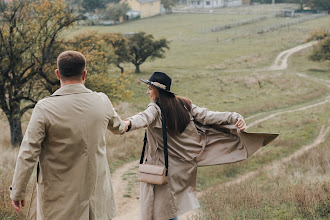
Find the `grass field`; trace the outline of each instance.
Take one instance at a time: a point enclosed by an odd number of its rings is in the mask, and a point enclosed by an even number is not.
[[[318,29],[327,29],[330,23],[328,17],[324,17],[306,22],[287,28],[263,34],[257,34],[257,30],[272,24],[284,22],[289,19],[283,18],[271,17],[263,21],[214,33],[200,33],[198,28],[207,25],[224,24],[239,20],[243,20],[259,16],[251,14],[233,15],[209,14],[174,14],[165,16],[158,16],[151,19],[146,19],[116,26],[104,27],[84,27],[72,32],[70,36],[92,29],[103,32],[119,32],[123,33],[143,31],[154,35],[156,39],[165,38],[171,41],[169,50],[166,54],[166,58],[144,63],[141,67],[142,74],[134,75],[134,78],[148,78],[151,72],[160,70],[170,74],[173,79],[173,90],[180,95],[187,96],[195,103],[219,110],[239,111],[243,114],[248,115],[269,109],[278,108],[300,103],[322,96],[325,92],[324,88],[318,86],[312,82],[307,82],[298,77],[283,73],[275,73],[264,71],[263,68],[271,64],[279,52],[303,43],[311,31]],[[142,110],[146,105],[148,101],[143,95],[146,89],[138,83],[133,83],[131,88],[135,93],[133,100],[138,110]],[[130,73],[134,70],[133,65],[127,64],[125,70]],[[259,81],[264,87],[259,88]],[[253,109],[257,105],[260,109]],[[261,102],[264,106],[258,106]],[[267,102],[270,97],[272,101]],[[284,96],[289,98],[284,100]]]
[[[150,18],[115,26],[89,27],[78,27],[65,36],[69,38],[82,32],[93,30],[104,32],[119,32],[123,33],[143,31],[158,38],[167,38],[170,42],[170,49],[166,54],[166,58],[144,63],[141,67],[142,74],[134,74],[134,65],[124,64],[126,74],[133,78],[130,88],[134,93],[132,99],[115,106],[123,119],[145,109],[150,99],[145,94],[147,86],[136,79],[141,78],[147,79],[154,70],[167,72],[173,79],[172,90],[180,95],[189,97],[195,104],[219,111],[236,111],[247,117],[261,113],[260,116],[317,102],[330,94],[330,88],[316,79],[330,80],[330,61],[317,63],[308,60],[309,48],[297,53],[289,59],[289,69],[281,71],[271,71],[267,70],[281,51],[294,47],[303,43],[310,33],[318,29],[329,30],[330,24],[329,15],[259,35],[258,30],[276,24],[285,23],[299,18],[288,19],[272,16],[273,9],[262,6],[267,13],[267,19],[251,24],[239,26],[219,32],[205,32],[216,25],[230,24],[264,16],[260,8],[246,8],[224,9],[225,13],[201,14],[174,14]],[[203,205],[201,214],[195,218],[208,219],[218,219],[221,215],[229,217],[224,219],[264,219],[273,216],[286,219],[299,218],[323,218],[324,210],[329,210],[329,204],[324,196],[325,190],[330,190],[324,175],[329,173],[329,163],[325,162],[329,144],[328,140],[313,153],[282,167],[280,174],[263,174],[258,177],[232,189],[215,189],[202,198]],[[212,186],[218,185],[247,172],[259,169],[265,165],[284,157],[314,140],[318,133],[320,125],[326,124],[329,117],[330,106],[327,104],[305,110],[284,114],[251,128],[250,131],[281,132],[280,137],[247,161],[235,164],[200,169],[198,173],[198,190],[201,191]],[[17,149],[11,150],[9,128],[5,116],[0,114],[0,219],[18,219],[10,208],[8,190],[12,177]],[[123,136],[108,135],[108,154],[111,170],[128,161],[138,158],[142,145],[143,130],[139,130]],[[305,203],[299,203],[300,196],[319,196],[319,202],[306,200]],[[23,119],[23,129],[28,124],[29,112]],[[313,167],[309,167],[303,160],[313,160]],[[315,178],[323,180],[314,185],[310,179]],[[114,67],[110,73],[116,75],[120,72]],[[300,77],[300,72],[312,78]],[[292,177],[295,171],[300,178]],[[251,123],[259,116],[247,121]],[[251,185],[251,190],[244,190]],[[232,193],[238,196],[232,198]],[[284,199],[282,195],[288,195]],[[293,180],[288,182],[288,178]]]

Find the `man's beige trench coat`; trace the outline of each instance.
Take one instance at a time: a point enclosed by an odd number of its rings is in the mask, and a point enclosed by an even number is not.
[[[278,134],[253,133],[237,132],[236,128],[232,134],[228,129],[220,128],[220,125],[225,124],[230,128],[235,128],[233,125],[241,115],[233,112],[214,112],[207,109],[192,105],[191,116],[191,121],[181,135],[168,136],[169,168],[168,172],[169,178],[168,184],[164,185],[154,185],[141,182],[140,187],[141,214],[140,219],[145,220],[167,220],[183,214],[199,206],[196,194],[196,183],[197,167],[212,165],[231,163],[243,160],[251,155],[260,148],[276,138]],[[144,163],[164,166],[163,142],[161,116],[160,109],[157,104],[151,102],[145,111],[129,118],[132,124],[131,130],[137,129],[143,127],[147,127],[147,149],[145,154]]]
[[[39,158],[40,166],[37,188],[37,220],[68,220],[111,219],[115,214],[115,206],[109,168],[106,153],[106,143],[105,136],[107,128],[116,134],[124,131],[125,125],[116,112],[107,96],[102,93],[93,92],[81,84],[72,84],[60,88],[52,95],[39,101],[35,107],[21,145],[17,161],[11,189],[11,199],[24,201],[26,186],[36,163]]]

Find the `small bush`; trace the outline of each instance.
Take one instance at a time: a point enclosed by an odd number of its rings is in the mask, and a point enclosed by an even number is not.
[[[330,60],[330,36],[328,36],[322,40],[319,44],[315,46],[313,51],[311,55],[310,54],[310,59],[314,61],[321,61]]]
[[[314,31],[310,34],[310,36],[304,41],[307,42],[308,42],[316,40],[321,40],[325,39],[325,38],[330,36],[330,32],[329,31],[321,30],[323,29],[319,29]]]

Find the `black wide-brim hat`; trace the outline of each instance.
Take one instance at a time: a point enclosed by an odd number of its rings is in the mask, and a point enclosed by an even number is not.
[[[148,80],[138,79],[141,81],[149,85],[156,87],[156,88],[172,94],[174,95],[176,94],[170,91],[171,83],[172,80],[166,73],[162,72],[153,72],[153,73]]]

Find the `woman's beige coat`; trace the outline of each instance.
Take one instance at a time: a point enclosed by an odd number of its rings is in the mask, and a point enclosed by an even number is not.
[[[37,187],[37,220],[70,220],[111,219],[115,214],[115,206],[109,168],[106,153],[106,143],[105,136],[107,128],[116,134],[124,131],[125,125],[116,112],[107,96],[102,93],[93,92],[80,83],[62,87],[52,95],[38,102],[33,112],[21,146],[17,161],[11,189],[11,200],[24,200],[27,183],[38,159],[40,163],[40,170]]]
[[[197,167],[212,165],[231,163],[243,160],[250,156],[261,147],[267,144],[274,139],[278,134],[253,133],[239,132],[232,125],[236,123],[237,119],[241,115],[233,112],[214,112],[207,109],[192,105],[191,116],[191,121],[183,133],[179,135],[168,135],[169,169],[169,182],[165,185],[154,185],[141,182],[140,188],[141,214],[140,218],[143,220],[167,220],[183,214],[199,206],[196,194],[196,183]],[[144,163],[164,166],[163,142],[161,116],[160,109],[157,104],[151,102],[145,111],[129,118],[132,124],[131,130],[147,127],[147,150],[145,154]],[[227,125],[222,128],[221,125]]]

